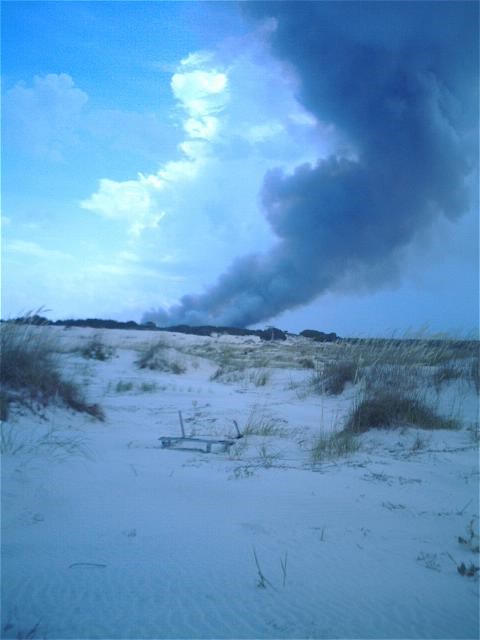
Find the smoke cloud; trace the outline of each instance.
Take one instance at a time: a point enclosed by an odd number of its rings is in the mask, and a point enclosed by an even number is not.
[[[290,175],[277,168],[266,174],[260,198],[264,212],[278,240],[267,254],[237,258],[213,286],[201,294],[184,296],[176,306],[147,313],[144,318],[162,325],[183,323],[246,326],[272,318],[281,312],[310,302],[323,293],[341,286],[343,281],[376,288],[395,271],[402,249],[440,217],[458,218],[472,205],[468,178],[476,170],[477,148],[478,62],[478,3],[402,3],[269,2],[244,4],[244,11],[256,19],[275,18],[276,28],[270,32],[272,51],[298,76],[300,101],[319,120],[333,124],[350,146],[349,150],[299,167]]]

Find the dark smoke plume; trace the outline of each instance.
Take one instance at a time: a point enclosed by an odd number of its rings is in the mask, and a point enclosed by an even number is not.
[[[433,224],[439,216],[458,217],[471,205],[466,177],[476,171],[478,100],[478,4],[469,2],[398,3],[338,2],[243,3],[245,11],[257,18],[275,17],[277,27],[271,34],[273,52],[287,63],[300,79],[300,101],[317,118],[334,124],[351,145],[354,152],[319,160],[316,166],[299,166],[291,176],[275,169],[265,176],[261,197],[265,213],[279,241],[266,255],[252,255],[235,260],[214,286],[202,294],[184,296],[176,307],[148,313],[144,318],[162,325],[183,323],[247,326],[273,317],[281,312],[308,303],[327,290],[340,286],[343,280],[375,288],[394,271],[401,249],[410,243],[418,232]]]

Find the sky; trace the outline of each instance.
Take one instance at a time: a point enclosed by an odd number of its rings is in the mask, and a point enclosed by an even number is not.
[[[93,317],[155,322],[162,326],[182,323],[261,327],[273,325],[295,333],[309,327],[343,335],[388,335],[421,330],[469,335],[478,332],[479,287],[478,174],[478,4],[474,2],[9,2],[2,2],[2,319],[37,310],[52,319]]]

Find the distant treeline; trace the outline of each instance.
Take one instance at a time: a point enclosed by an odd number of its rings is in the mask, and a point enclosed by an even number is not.
[[[42,316],[36,315],[28,315],[7,321],[18,324],[26,324],[42,326],[86,327],[100,329],[145,330],[154,331],[164,331],[203,336],[222,335],[247,336],[256,336],[265,341],[278,340],[286,340],[288,335],[294,335],[274,327],[269,327],[265,329],[250,329],[207,325],[203,326],[180,325],[165,327],[157,327],[154,322],[140,323],[133,321],[125,322],[107,319],[90,318],[86,319],[69,319],[52,321]],[[322,342],[333,342],[339,339],[335,333],[326,333],[315,330],[304,330],[298,335]]]
[[[158,330],[157,326],[152,322],[141,324],[131,321],[124,322],[106,319],[98,319],[94,318],[82,319],[69,319],[52,321],[42,316],[36,315],[28,315],[10,320],[8,322],[19,324],[27,324],[41,326],[85,327],[101,329]]]

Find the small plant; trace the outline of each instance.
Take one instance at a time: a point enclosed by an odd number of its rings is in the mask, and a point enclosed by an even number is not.
[[[299,360],[299,364],[302,368],[307,369],[315,369],[315,363],[313,359],[305,357],[306,358],[302,358]]]
[[[221,364],[216,370],[210,377],[210,381],[216,381],[224,383],[231,383],[240,382],[245,379],[244,367],[242,366],[236,367],[231,365]]]
[[[257,570],[258,576],[257,587],[262,589],[266,589],[267,585],[271,586],[273,589],[273,586],[271,582],[266,578],[261,569],[256,552],[255,547],[253,549],[253,553]]]
[[[421,552],[417,557],[417,561],[422,563],[428,569],[440,572],[441,571],[441,567],[437,560],[437,554],[433,553],[429,553]]]
[[[12,425],[6,424],[4,421],[0,426],[0,453],[3,455],[15,455],[25,448],[25,443],[18,432],[18,430]]]
[[[133,388],[133,383],[131,382],[118,381],[115,387],[115,392],[120,393],[131,391]]]
[[[5,455],[14,456],[20,453],[35,454],[42,450],[51,456],[56,459],[62,459],[77,455],[89,457],[90,453],[86,443],[86,437],[81,433],[67,429],[62,430],[56,427],[51,426],[45,431],[35,429],[30,432],[20,429],[15,425],[4,423],[0,425],[0,454]]]
[[[462,562],[457,568],[458,573],[463,576],[470,577],[475,577],[478,572],[479,572],[480,568],[472,563],[471,562],[468,566]]]
[[[280,436],[284,434],[284,430],[280,427],[276,425],[274,421],[263,416],[258,417],[254,415],[251,415],[243,431],[243,435],[254,435],[266,437],[271,436]]]
[[[320,371],[313,376],[312,380],[312,384],[316,391],[320,393],[324,393],[328,395],[340,395],[344,390],[347,383],[353,383],[356,381],[358,369],[358,363],[353,360],[348,359],[344,360],[339,359],[338,361],[326,363]]]
[[[9,416],[9,406],[10,400],[8,395],[5,391],[0,389],[0,422],[4,422],[8,420]]]
[[[480,443],[480,423],[476,421],[476,423],[471,424],[468,428],[472,442],[477,445]]]
[[[158,387],[156,383],[152,382],[143,382],[140,387],[141,391],[146,393],[150,393],[156,391]]]
[[[142,369],[146,369],[165,372],[168,373],[180,374],[185,373],[186,368],[182,363],[177,360],[172,360],[169,354],[169,347],[165,342],[160,341],[152,345],[149,345],[140,355],[136,362],[137,366]]]
[[[478,354],[472,361],[470,365],[470,369],[468,373],[468,376],[474,386],[477,393],[480,391],[480,367]]]
[[[104,343],[99,335],[94,335],[91,339],[81,350],[82,357],[89,359],[93,359],[101,361],[105,361],[113,357],[114,353],[114,349]]]
[[[465,537],[459,536],[458,538],[458,542],[465,547],[477,555],[480,551],[479,538],[479,534],[475,530],[475,521],[476,520],[472,519],[467,527],[467,533]]]
[[[238,439],[232,447],[230,447],[228,452],[231,459],[241,459],[241,458],[248,446],[247,440],[244,438]]]
[[[258,450],[259,457],[262,465],[266,468],[271,468],[276,460],[280,457],[280,454],[270,452],[263,443]]]
[[[240,479],[249,478],[253,476],[255,472],[253,468],[251,466],[245,465],[243,466],[239,466],[234,468],[233,471],[233,478],[236,479]]]
[[[169,370],[173,373],[178,375],[181,374],[185,373],[187,369],[186,368],[183,364],[178,361],[171,361],[169,364]]]
[[[265,386],[268,382],[270,378],[270,371],[262,369],[254,372],[249,376],[249,381],[258,387],[261,386]]]
[[[318,462],[327,459],[332,459],[353,454],[359,450],[360,446],[353,433],[348,431],[341,431],[339,432],[327,433],[323,432],[318,435],[311,452],[311,455],[314,462]]]
[[[418,433],[417,434],[413,443],[411,447],[411,451],[413,452],[417,452],[424,449],[427,445],[428,443],[427,439],[423,437]]]

